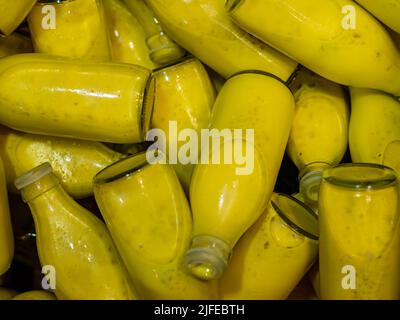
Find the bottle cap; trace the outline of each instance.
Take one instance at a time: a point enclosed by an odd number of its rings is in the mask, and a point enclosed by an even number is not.
[[[201,235],[193,237],[191,248],[187,251],[185,259],[186,266],[195,277],[204,280],[212,280],[217,279],[222,275],[226,268],[231,254],[231,247],[224,241],[214,236]]]
[[[45,162],[22,175],[16,178],[14,182],[15,187],[19,190],[20,190],[33,183],[37,181],[43,177],[49,174],[53,171],[51,164],[49,162]]]

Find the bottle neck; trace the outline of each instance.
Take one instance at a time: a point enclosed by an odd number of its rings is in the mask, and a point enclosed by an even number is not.
[[[299,175],[300,192],[304,199],[306,203],[312,206],[316,206],[318,202],[320,184],[321,182],[323,171],[332,167],[330,164],[322,162],[315,162],[309,164],[302,169]]]
[[[28,203],[36,198],[41,195],[47,192],[57,186],[61,184],[60,183],[58,179],[53,173],[50,173],[45,176],[32,183],[21,189],[21,194],[24,201],[24,202]]]

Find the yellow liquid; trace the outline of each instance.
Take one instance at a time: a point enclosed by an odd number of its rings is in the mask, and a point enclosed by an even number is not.
[[[163,151],[169,156],[169,149],[172,143],[172,148],[179,150],[185,142],[181,141],[177,142],[169,140],[170,130],[169,126],[171,121],[176,121],[177,133],[185,129],[193,129],[200,135],[200,130],[207,128],[209,124],[211,111],[215,98],[215,93],[211,82],[206,70],[200,62],[196,59],[188,59],[188,60],[172,66],[161,69],[153,73],[153,78],[155,82],[155,94],[153,106],[153,110],[150,127],[160,129],[164,131],[166,135],[166,150]],[[190,164],[184,165],[178,162],[174,167],[185,189],[189,189],[191,176],[194,166]]]
[[[7,191],[6,183],[5,170],[3,165],[3,161],[0,157],[0,275],[4,274],[9,268],[11,264],[14,254],[14,241],[11,222]]]
[[[366,189],[367,188],[352,189],[336,184],[323,181],[321,187],[319,207],[320,227],[320,287],[322,299],[379,299],[400,299],[400,258],[399,191],[397,182],[386,182],[386,187]],[[360,183],[381,179],[383,185],[388,179],[377,169],[363,169],[355,168],[336,169],[343,170],[339,179],[350,179],[355,182]],[[353,266],[356,272],[355,283],[355,289],[345,289],[349,283],[345,275],[352,275],[342,269],[346,266]]]
[[[211,128],[224,129],[254,129],[255,145],[260,152],[266,173],[267,180],[265,205],[268,202],[273,190],[285,150],[292,124],[295,106],[293,96],[287,87],[275,79],[262,74],[252,73],[245,73],[233,77],[227,81],[218,96],[213,109],[211,123]]]
[[[229,1],[233,4],[240,3],[232,9],[231,4],[231,16],[241,27],[315,72],[328,79],[346,85],[378,89],[400,96],[400,54],[392,40],[382,25],[369,14],[354,2],[349,0],[311,0],[307,1],[289,0],[238,0],[240,1]],[[355,8],[356,25],[354,29],[346,30],[343,26],[347,22],[346,15],[341,12],[346,5]]]
[[[107,142],[122,143],[132,143],[142,141],[144,126],[142,120],[144,93],[150,71],[139,66],[125,64],[92,62],[80,60],[70,60],[38,54],[23,54],[3,58],[0,62],[0,116],[2,124],[15,129],[31,133]]]
[[[3,14],[1,15],[0,22],[0,32],[5,35],[10,35],[22,22],[36,2],[38,0],[20,0],[16,1],[4,0],[0,0],[0,10]]]
[[[250,36],[233,23],[225,11],[223,0],[198,0],[194,1],[178,0],[149,0],[148,3],[162,24],[166,32],[172,36],[178,43],[221,75],[226,78],[240,71],[247,70],[263,70],[274,74],[286,81],[290,76],[296,67],[296,63]]]
[[[349,113],[345,98],[343,89],[338,85],[322,78],[314,74],[302,71],[291,85],[291,88],[294,93],[296,104],[295,114],[287,149],[290,157],[300,171],[309,164],[315,162],[321,162],[333,165],[339,164],[347,148]]]
[[[318,253],[318,242],[308,238],[296,232],[285,223],[270,204],[256,224],[252,226],[234,248],[232,259],[227,271],[220,282],[220,294],[223,299],[232,300],[271,300],[286,299],[312,265]]]
[[[33,51],[31,40],[27,37],[24,36],[17,33],[15,33],[8,36],[0,37],[0,58],[15,54],[22,53],[28,53]]]
[[[92,179],[102,169],[122,158],[122,154],[113,151],[101,143],[95,142],[28,134],[1,127],[0,130],[0,156],[4,159],[4,163],[6,170],[6,175],[9,191],[16,191],[13,185],[15,178],[45,162],[49,162],[52,166],[55,174],[60,180],[63,186],[68,193],[75,198],[83,198],[89,196],[93,193]]]
[[[30,291],[18,295],[13,298],[12,300],[57,300],[55,296],[52,293],[44,291]]]
[[[137,157],[129,158],[107,169],[98,175],[95,184],[95,197],[109,230],[130,274],[134,284],[138,291],[140,298],[145,299],[208,299],[215,298],[215,290],[211,285],[195,279],[186,273],[183,264],[183,255],[188,246],[192,229],[190,210],[185,196],[173,169],[167,165],[142,165],[146,162],[145,153],[138,156],[141,160],[138,164],[137,172],[132,169]],[[111,173],[116,168],[125,169],[127,174],[116,180],[100,182],[101,177],[107,175],[108,169]],[[115,174],[120,174],[122,170],[116,170]]]
[[[355,0],[378,19],[397,32],[400,33],[400,0],[382,0],[378,1],[374,0]]]
[[[70,0],[51,4],[55,11],[55,24],[54,28],[48,28],[46,25],[51,17],[47,11],[41,12],[45,6],[49,4],[37,3],[33,8],[28,17],[29,26],[31,33],[34,46],[36,52],[68,57],[106,60],[110,59],[108,36],[105,22],[102,2],[98,0]]]
[[[38,252],[41,264],[54,266],[56,273],[56,287],[55,294],[60,299],[87,300],[119,300],[134,299],[135,295],[132,291],[127,273],[109,235],[108,231],[103,223],[91,213],[73,201],[58,183],[58,179],[52,174],[43,177],[36,182],[22,189],[23,198],[28,202],[35,222]]]
[[[154,69],[158,66],[150,60],[149,50],[146,44],[146,35],[144,30],[135,16],[121,3],[117,0],[103,0],[104,4],[106,21],[107,21],[108,25],[111,47],[112,60],[118,62],[129,63],[139,65],[150,69]]]
[[[221,158],[221,164],[211,164],[211,155],[210,158],[210,164],[200,164],[196,166],[193,174],[190,191],[190,197],[194,223],[193,236],[210,235],[223,240],[232,248],[249,227],[258,219],[264,207],[267,190],[267,183],[270,182],[266,173],[260,152],[256,148],[254,151],[254,167],[252,172],[247,175],[237,175],[237,168],[242,167],[236,163],[228,164],[224,164],[224,158]],[[237,142],[225,142],[220,149],[221,156],[224,154],[223,146],[231,145],[233,149],[238,147]],[[248,142],[242,141],[243,148],[247,148]]]
[[[351,88],[352,111],[350,125],[349,145],[353,162],[360,162],[382,164],[387,146],[393,141],[400,140],[400,102],[396,101],[392,96],[376,90],[369,89]]]

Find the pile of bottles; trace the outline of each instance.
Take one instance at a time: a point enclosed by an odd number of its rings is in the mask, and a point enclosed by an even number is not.
[[[41,300],[66,299],[81,300],[190,299],[400,299],[400,213],[399,194],[400,152],[400,0],[60,0],[56,1],[0,0],[0,173],[0,299]]]

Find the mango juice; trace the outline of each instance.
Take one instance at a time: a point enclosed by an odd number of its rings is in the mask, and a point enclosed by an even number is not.
[[[158,164],[148,164],[146,157],[146,152],[142,152],[114,164],[100,172],[94,180],[95,197],[108,228],[129,272],[140,298],[145,299],[210,299],[216,297],[216,289],[209,283],[205,283],[190,276],[186,271],[183,264],[183,255],[188,246],[192,229],[191,215],[187,200],[177,177],[172,167],[168,165]]]
[[[303,277],[316,259],[318,251],[318,219],[313,211],[294,198],[284,195],[274,194],[264,213],[255,224],[248,230],[235,247],[230,265],[220,282],[220,293],[222,298],[230,300],[235,299],[273,300],[286,299]]]
[[[233,20],[242,28],[316,73],[330,80],[341,84],[359,87],[378,89],[400,97],[400,53],[387,31],[377,20],[355,2],[350,0],[310,0],[306,1],[290,0],[227,0],[227,8]]]
[[[326,170],[323,174],[319,202],[320,236],[320,289],[321,299],[377,300],[386,299],[398,300],[400,296],[400,246],[399,191],[398,181],[393,171],[387,167],[371,164],[349,164]]]
[[[356,88],[351,87],[350,90],[351,95],[352,111],[350,122],[349,142],[351,155],[353,162],[361,162],[368,163],[383,164],[385,153],[388,147],[392,142],[400,140],[400,102],[388,94],[377,90]],[[400,164],[399,158],[393,149],[386,154],[386,162],[396,167]],[[389,152],[392,154],[389,160]]]
[[[31,11],[28,17],[29,27],[31,34],[35,52],[67,57],[91,59],[106,60],[110,59],[109,41],[104,14],[103,4],[101,0],[68,0],[60,1],[38,2]]]
[[[29,134],[12,130],[5,127],[0,127],[0,155],[3,160],[5,168],[7,182],[9,191],[16,191],[13,184],[16,177],[28,171],[45,162],[49,162],[52,166],[54,173],[60,180],[62,185],[69,194],[75,198],[84,198],[93,194],[92,179],[101,170],[111,164],[121,159],[124,155],[110,149],[103,144],[96,142]]]
[[[272,73],[286,81],[296,68],[297,63],[250,36],[232,22],[225,10],[223,0],[198,0],[194,1],[178,0],[146,0],[162,24],[166,32],[172,36],[178,43],[225,78],[229,77],[238,72],[246,70],[261,70]]]
[[[274,187],[284,154],[294,118],[295,104],[294,97],[286,85],[276,77],[270,74],[256,71],[240,73],[230,78],[224,85],[215,102],[211,117],[210,128],[222,130],[225,129],[254,129],[254,143],[256,147],[260,152],[262,157],[268,181],[267,186],[267,197],[265,204],[268,202]]]
[[[182,130],[194,130],[199,136],[201,129],[208,128],[211,112],[215,99],[215,92],[206,70],[199,60],[192,58],[188,59],[168,67],[162,68],[153,72],[152,79],[155,83],[153,109],[150,125],[150,128],[163,130],[166,139],[164,152],[171,162],[177,162],[173,166],[185,190],[188,191],[194,164],[183,164],[176,158],[176,154],[185,141],[175,141]],[[169,141],[172,134],[173,141]]]
[[[277,77],[261,72],[243,72],[232,77],[227,81],[217,97],[212,113],[210,127],[224,138],[223,142],[216,146],[212,144],[209,161],[196,166],[190,186],[190,196],[194,222],[194,229],[191,247],[187,253],[186,261],[191,272],[199,278],[212,279],[220,277],[228,265],[232,248],[245,231],[258,219],[271,196],[287,143],[294,113],[294,100],[290,91]],[[232,151],[245,153],[248,157],[231,161],[228,156]],[[216,163],[212,160],[217,154],[225,156]],[[202,145],[202,155],[208,148]]]
[[[112,60],[116,62],[121,62],[135,64],[151,69],[157,68],[157,64],[150,60],[150,52],[146,44],[146,35],[144,30],[138,20],[128,9],[125,5],[118,0],[103,0],[106,20],[107,22],[110,40],[110,45]]]
[[[105,142],[124,143],[142,142],[148,127],[143,121],[145,113],[151,113],[151,100],[146,104],[145,91],[149,92],[148,97],[152,97],[151,88],[147,88],[147,81],[150,75],[150,70],[134,65],[105,62],[99,62],[74,59],[68,59],[40,54],[20,54],[0,59],[0,122],[4,125],[22,131],[31,133]]]
[[[304,69],[302,69],[295,78],[290,87],[294,95],[296,105],[295,114],[287,148],[287,152],[290,158],[300,171],[299,177],[300,191],[306,202],[316,204],[318,200],[318,191],[323,169],[339,164],[347,150],[348,140],[349,112],[343,88],[339,85],[323,78]]]
[[[378,2],[374,0],[356,0],[358,3],[371,13],[378,19],[398,33],[400,33],[400,23],[399,19],[400,13],[400,0],[381,0]]]
[[[41,265],[55,267],[48,274],[50,278],[56,276],[56,286],[54,291],[58,299],[87,300],[118,300],[135,299],[136,297],[126,270],[103,222],[73,200],[61,186],[57,177],[52,172],[50,163],[45,163],[18,177],[15,181],[15,186],[21,191],[23,199],[30,207],[35,224],[37,248]]]

